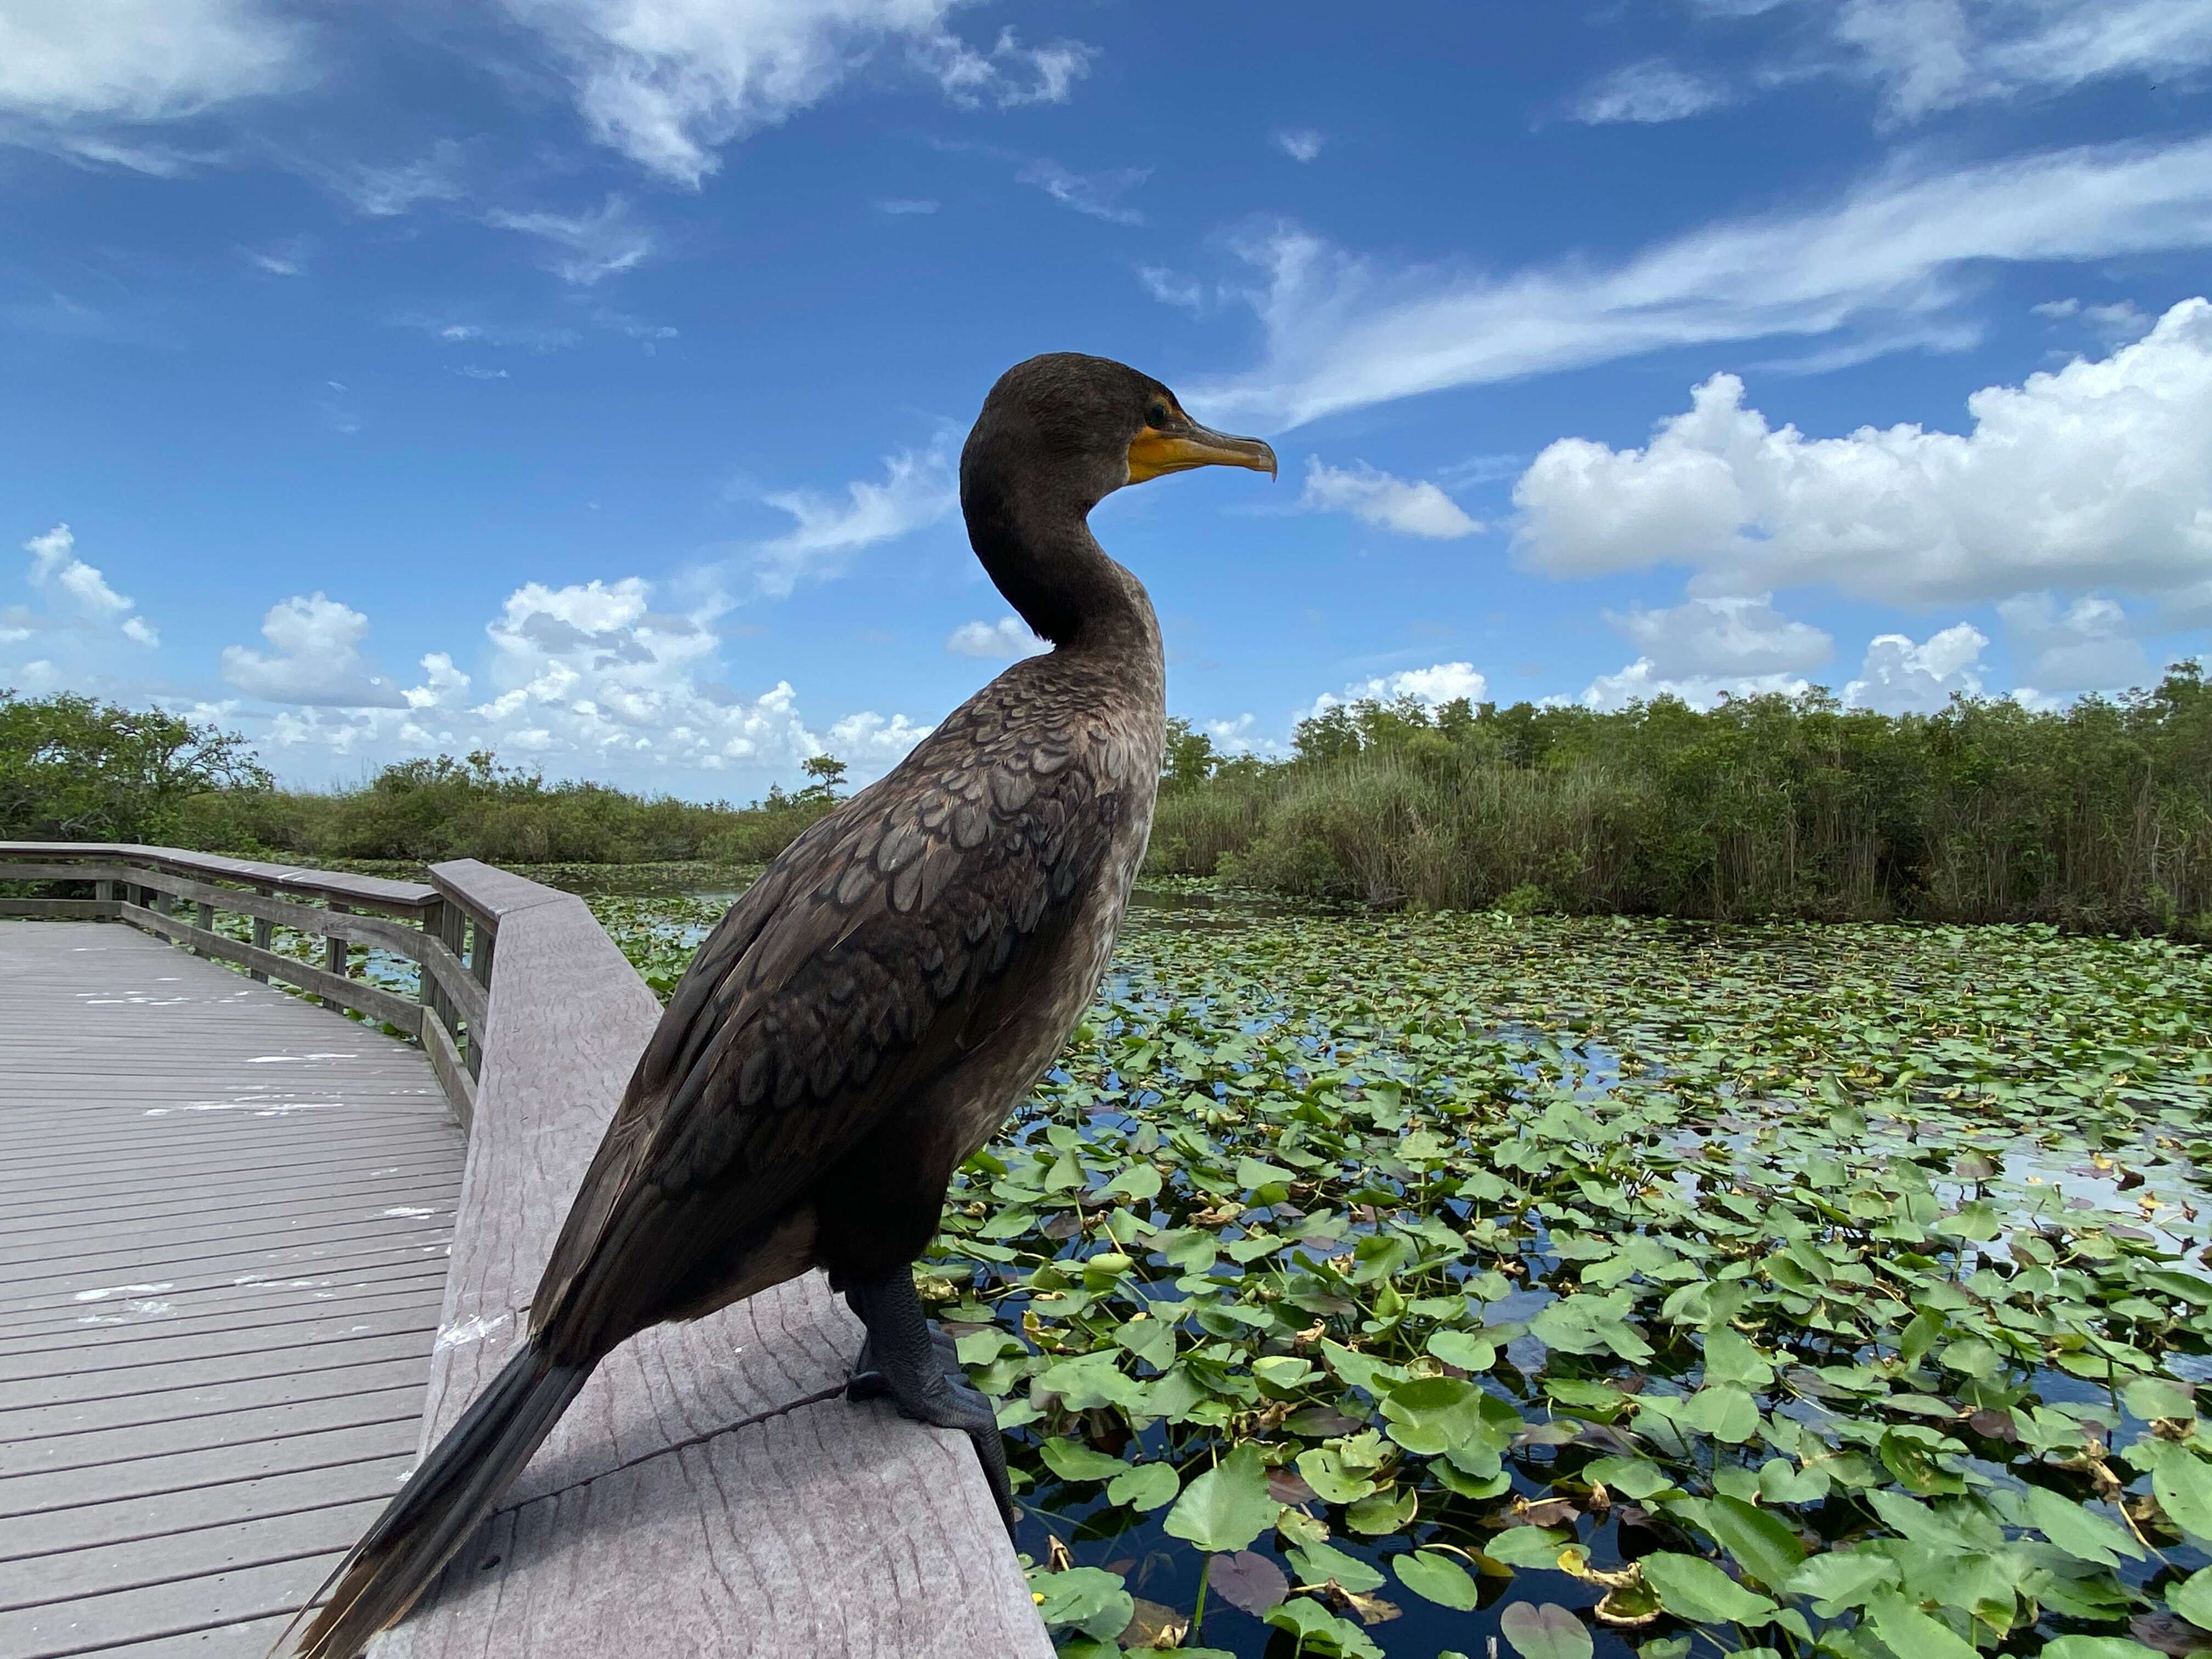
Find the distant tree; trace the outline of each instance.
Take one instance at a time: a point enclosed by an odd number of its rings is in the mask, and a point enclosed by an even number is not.
[[[28,700],[0,688],[0,839],[159,842],[173,836],[184,803],[196,795],[220,789],[267,790],[272,782],[243,736],[159,709],[134,710],[71,694]]]
[[[1543,719],[1543,713],[1525,700],[1495,711],[1492,718],[1503,738],[1503,750],[1509,763],[1520,768],[1540,765],[1553,747],[1553,733]]]
[[[811,781],[797,793],[794,799],[802,802],[835,802],[842,798],[838,792],[848,770],[847,763],[827,754],[819,754],[803,762],[802,769]]]
[[[1323,763],[1346,759],[1360,752],[1361,735],[1350,710],[1343,705],[1334,705],[1298,722],[1292,731],[1293,750],[1300,761]]]
[[[1449,700],[1436,710],[1436,729],[1454,744],[1465,743],[1476,731],[1479,719],[1476,709],[1468,698],[1462,697]]]
[[[1164,793],[1176,794],[1198,788],[1212,778],[1222,757],[1215,751],[1210,737],[1182,717],[1170,717],[1168,721],[1162,771],[1162,789]]]

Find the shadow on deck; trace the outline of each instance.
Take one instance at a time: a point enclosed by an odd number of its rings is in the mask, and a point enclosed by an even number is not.
[[[60,884],[75,895],[0,901],[0,911],[78,922],[118,920],[249,969],[250,979],[125,927],[0,923],[0,1659],[88,1654],[258,1656],[414,1462],[514,1351],[525,1305],[576,1185],[659,1008],[580,900],[470,860],[436,867],[431,888],[138,848],[0,844],[0,879]],[[691,1325],[649,1332],[614,1353],[428,1602],[374,1651],[605,1659],[647,1639],[659,1655],[1042,1656],[1050,1649],[966,1440],[839,1397],[860,1331],[815,1275]],[[419,963],[414,999],[349,974],[350,945]],[[353,1020],[258,981],[267,975],[369,1016]],[[280,950],[279,927],[321,939],[319,964]]]

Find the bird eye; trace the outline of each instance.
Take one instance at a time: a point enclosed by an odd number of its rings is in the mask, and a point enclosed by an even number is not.
[[[1164,428],[1170,421],[1170,412],[1164,403],[1155,403],[1149,410],[1147,415],[1148,424],[1154,428]]]

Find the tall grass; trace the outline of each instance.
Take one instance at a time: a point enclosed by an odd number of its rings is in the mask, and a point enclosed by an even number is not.
[[[1154,837],[1153,867],[1178,873],[1221,873],[1262,889],[1381,904],[1661,914],[1720,919],[1772,915],[1840,919],[2048,920],[2075,927],[2204,933],[2212,920],[2212,694],[2189,665],[2153,690],[2042,714],[2005,702],[1962,700],[1933,717],[1843,712],[1825,694],[1743,700],[1704,714],[1666,700],[1609,715],[1585,710],[1367,705],[1338,710],[1299,729],[1297,759],[1272,766],[1205,764],[1185,750],[1166,787]]]

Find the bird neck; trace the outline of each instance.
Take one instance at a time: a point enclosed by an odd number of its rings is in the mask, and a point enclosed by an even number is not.
[[[994,586],[1034,632],[1063,650],[1117,656],[1145,663],[1158,671],[1163,652],[1156,614],[1142,583],[1101,548],[1080,514],[1024,514],[1011,499],[977,490],[964,502],[971,544]]]

